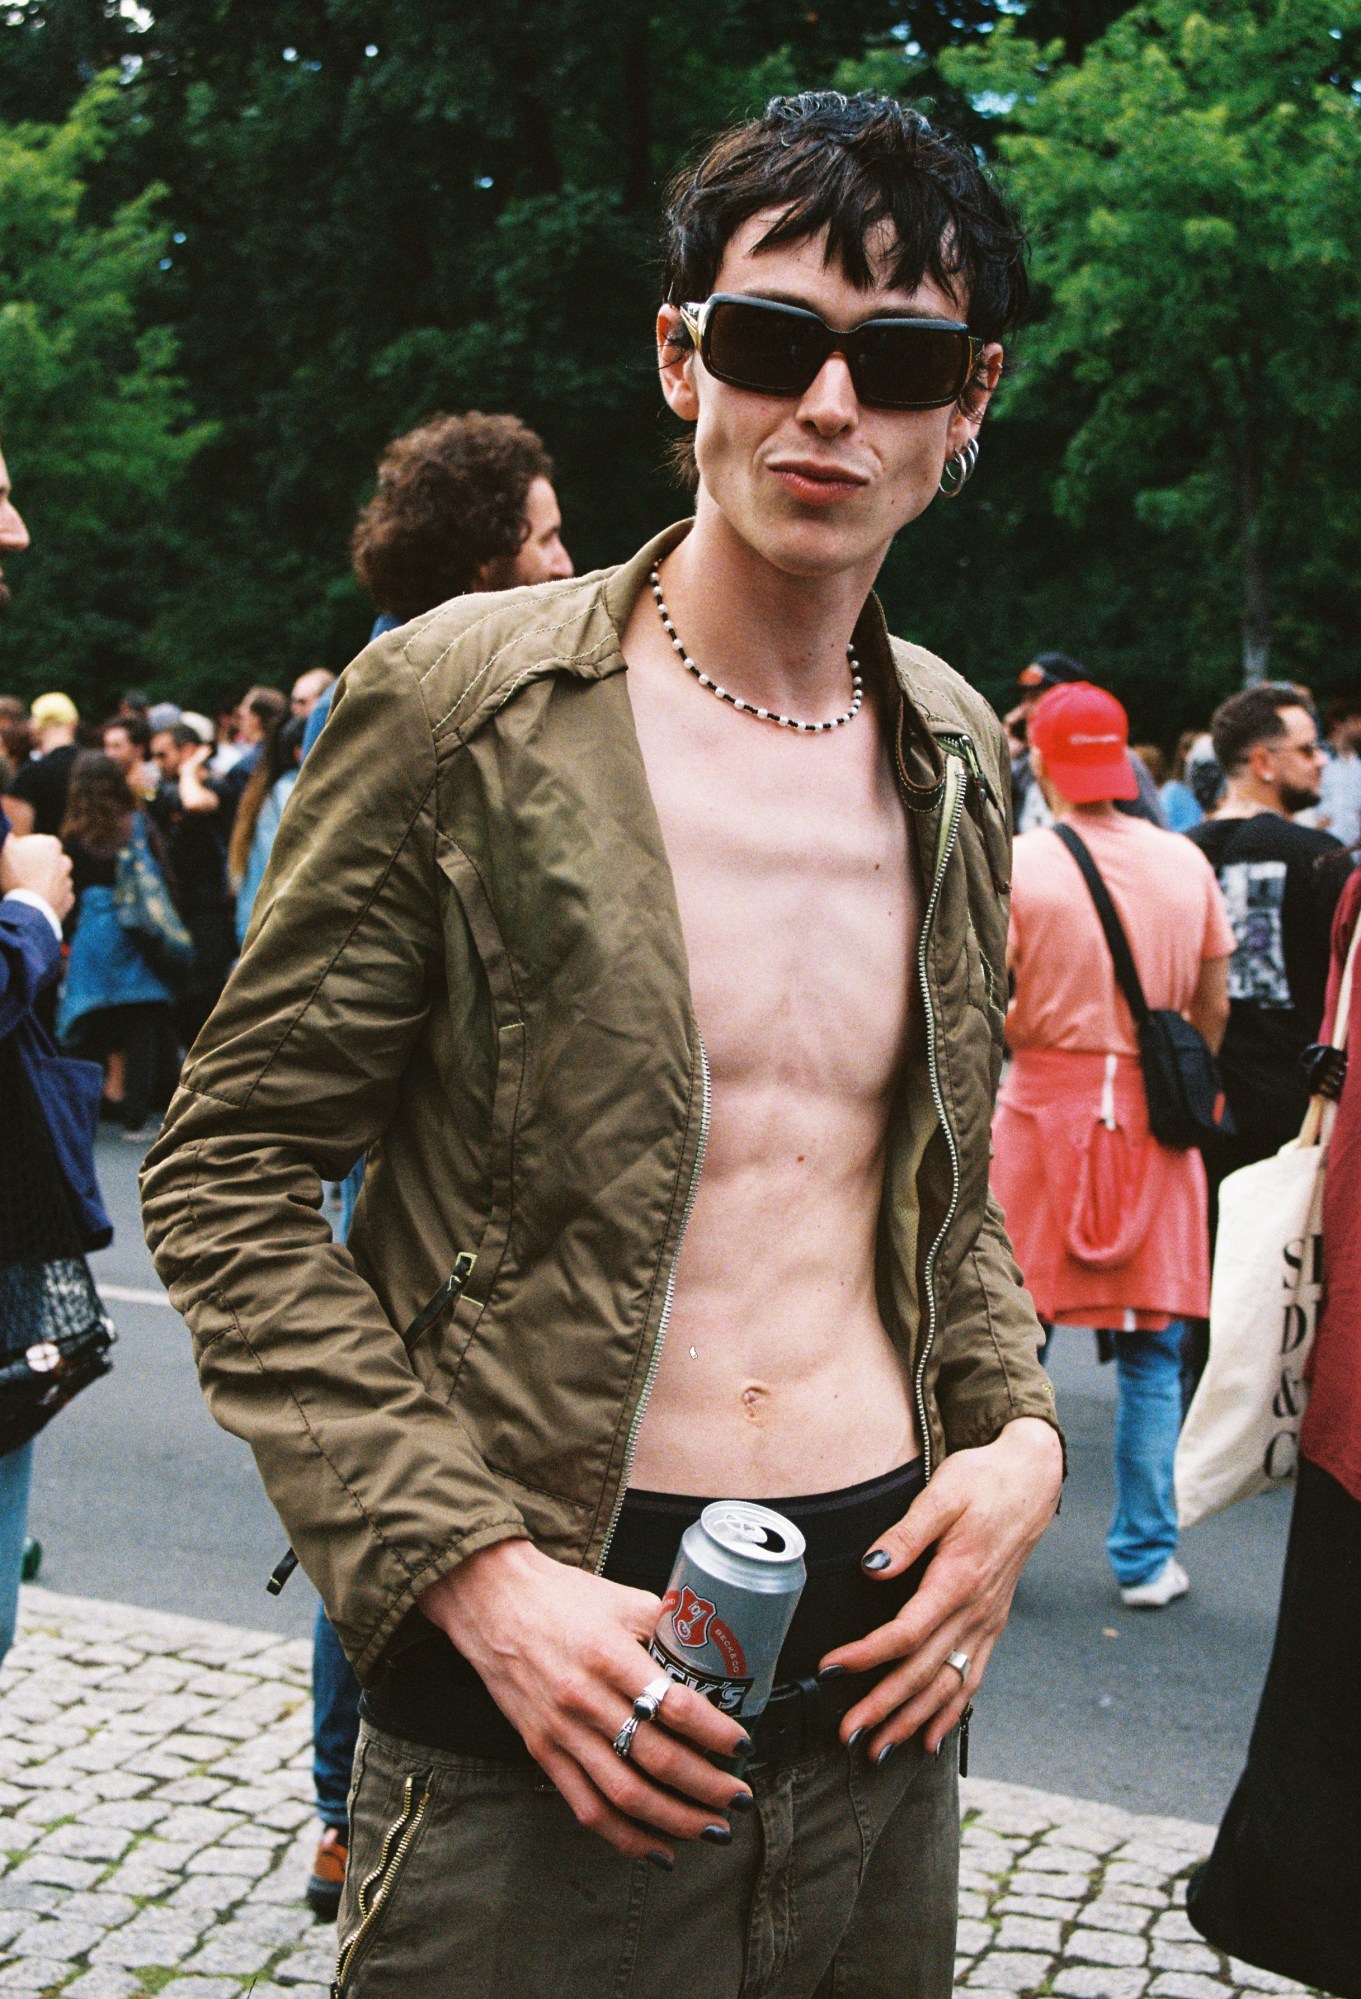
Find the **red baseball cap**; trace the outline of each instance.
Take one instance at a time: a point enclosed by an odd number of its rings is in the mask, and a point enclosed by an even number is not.
[[[1128,717],[1121,703],[1111,694],[1085,681],[1057,686],[1047,691],[1030,711],[1028,739],[1041,752],[1047,773],[1055,787],[1069,803],[1082,804],[1113,800],[1133,800],[1140,794],[1128,751]]]

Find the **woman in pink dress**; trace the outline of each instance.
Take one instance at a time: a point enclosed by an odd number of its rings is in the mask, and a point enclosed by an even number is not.
[[[1134,1021],[1117,985],[1106,937],[1077,863],[1054,829],[1025,833],[1015,842],[1009,956],[1013,993],[1006,1026],[1013,1062],[999,1096],[994,1125],[993,1187],[1005,1210],[1015,1251],[1042,1320],[1075,1322],[1112,1333],[1117,1367],[1116,1507],[1106,1547],[1124,1602],[1133,1608],[1162,1608],[1190,1586],[1178,1560],[1173,1461],[1181,1417],[1180,1367],[1186,1319],[1208,1314],[1209,1272],[1206,1183],[1199,1152],[1166,1147],[1151,1135]],[[1212,868],[1191,842],[1117,811],[1115,801],[1134,797],[1125,710],[1113,696],[1084,682],[1052,689],[1034,708],[1028,725],[1033,768],[1056,818],[1077,832],[1103,878],[1128,940],[1148,1005],[1182,1012],[1216,1049],[1228,1017],[1227,972],[1235,941]]]

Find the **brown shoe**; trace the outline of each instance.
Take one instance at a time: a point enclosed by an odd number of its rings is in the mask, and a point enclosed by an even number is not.
[[[317,1849],[305,1897],[307,1904],[320,1921],[332,1922],[336,1920],[344,1882],[348,1856],[348,1851],[344,1836],[335,1828],[326,1828]]]

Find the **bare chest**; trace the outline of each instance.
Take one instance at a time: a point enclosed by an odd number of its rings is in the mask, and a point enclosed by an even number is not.
[[[645,671],[630,675],[630,692],[649,783],[673,874],[689,962],[693,1001],[716,1085],[776,1084],[849,1103],[885,1103],[903,1059],[912,1020],[913,965],[920,922],[920,893],[909,823],[897,794],[878,709],[867,702],[853,725],[826,736],[801,736],[735,713],[683,679]]]

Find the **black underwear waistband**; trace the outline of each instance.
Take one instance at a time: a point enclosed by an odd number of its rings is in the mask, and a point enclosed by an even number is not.
[[[881,1581],[865,1573],[860,1562],[880,1535],[900,1520],[924,1484],[920,1459],[878,1478],[835,1492],[762,1500],[791,1520],[806,1537],[808,1580],[780,1655],[776,1684],[783,1687],[813,1678],[825,1653],[889,1622],[917,1588],[927,1557],[896,1579]],[[458,1754],[503,1758],[525,1754],[519,1737],[500,1712],[475,1671],[444,1635],[435,1631],[399,1655],[377,1686],[364,1693],[361,1710],[367,1720],[386,1733]],[[683,1533],[709,1503],[707,1497],[627,1491],[603,1572],[607,1579],[663,1595]]]

